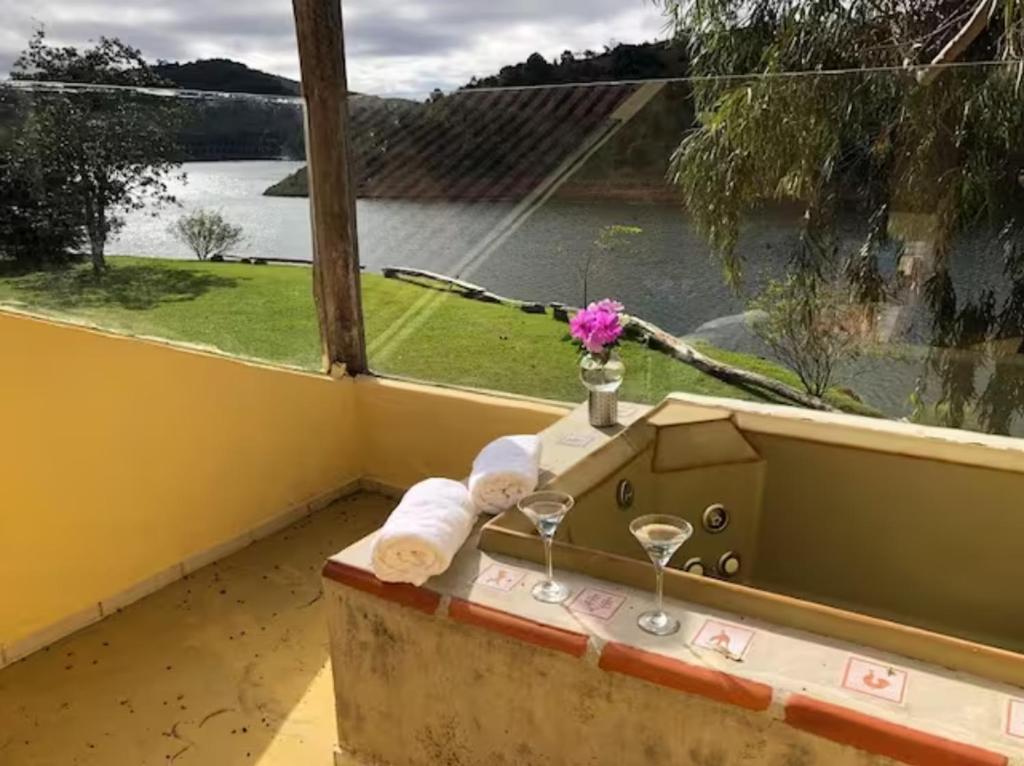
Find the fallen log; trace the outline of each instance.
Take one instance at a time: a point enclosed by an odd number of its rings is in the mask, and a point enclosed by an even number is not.
[[[763,390],[804,407],[817,410],[833,412],[838,410],[819,398],[767,376],[725,364],[702,353],[691,345],[650,323],[636,317],[628,316],[626,324],[636,329],[645,337],[649,346],[722,381]]]
[[[626,334],[667,355],[724,382],[772,394],[779,398],[810,409],[825,411],[838,411],[821,399],[770,377],[729,365],[707,356],[688,343],[647,321],[631,315],[624,315]],[[434,281],[446,285],[450,291],[471,299],[511,306],[532,313],[545,313],[545,304],[514,299],[498,295],[480,286],[455,278],[423,270],[401,267],[383,267],[384,277],[404,280],[423,285],[418,280]],[[550,303],[554,317],[561,321],[568,321],[569,316],[580,309],[558,303]]]
[[[448,286],[450,292],[458,293],[463,297],[484,302],[512,306],[528,313],[545,313],[545,306],[541,303],[519,300],[501,296],[491,292],[480,286],[455,278],[424,270],[402,267],[384,266],[382,272],[384,277],[398,279],[415,283],[419,278],[442,283]]]

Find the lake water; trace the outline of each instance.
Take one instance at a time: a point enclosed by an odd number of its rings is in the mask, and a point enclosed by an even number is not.
[[[416,267],[467,279],[508,297],[575,304],[583,303],[583,265],[590,256],[589,298],[614,296],[634,312],[679,335],[702,337],[722,347],[765,354],[766,350],[750,335],[742,316],[746,302],[725,287],[721,267],[680,209],[672,205],[550,202],[524,216],[515,204],[359,200],[357,209],[361,263],[372,272],[386,265]],[[311,237],[307,199],[262,196],[263,190],[301,166],[298,162],[251,161],[185,164],[187,183],[172,185],[181,206],[133,214],[108,251],[112,253],[191,259],[191,253],[168,233],[169,224],[186,210],[214,207],[245,230],[246,241],[236,255],[311,259]],[[922,370],[922,352],[910,351],[907,359],[873,358],[860,361],[842,376],[863,398],[892,416],[907,414],[907,398]],[[797,212],[776,211],[759,215],[745,226],[738,250],[746,255],[745,279],[749,285],[785,272],[788,254],[797,241]],[[984,284],[999,276],[999,258],[977,250],[953,262],[955,284]],[[617,224],[641,227],[630,248],[611,253],[597,251],[594,243],[602,227]],[[852,243],[861,233],[852,221],[842,235]]]

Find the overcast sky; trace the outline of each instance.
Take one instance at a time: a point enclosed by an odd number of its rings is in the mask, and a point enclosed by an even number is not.
[[[343,0],[351,87],[361,92],[420,97],[436,87],[448,90],[465,83],[471,76],[493,74],[502,65],[519,62],[536,50],[551,59],[564,50],[600,49],[606,43],[652,40],[665,37],[664,20],[649,0],[383,0]],[[240,60],[251,66],[297,79],[298,75],[290,0],[0,0],[0,73],[5,73],[35,27],[42,23],[55,43],[81,45],[101,35],[116,36],[140,48],[148,59],[189,60],[197,58],[224,57]]]

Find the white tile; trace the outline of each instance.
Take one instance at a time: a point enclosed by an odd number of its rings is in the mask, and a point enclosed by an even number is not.
[[[522,570],[506,566],[499,563],[493,563],[482,571],[475,581],[478,584],[508,593],[514,588],[525,578],[527,573]]]
[[[183,577],[184,571],[181,564],[176,564],[149,577],[101,601],[99,605],[102,616],[107,616],[145,597]]]
[[[715,620],[710,619],[705,621],[694,637],[691,643],[696,646],[718,652],[732,659],[738,660],[743,658],[753,641],[756,631]]]
[[[842,681],[843,688],[862,693],[877,698],[900,704],[903,702],[908,684],[908,672],[896,668],[857,657],[851,656],[847,662]]]
[[[20,640],[4,645],[4,661],[8,664],[13,663],[89,625],[99,621],[102,617],[99,604],[95,604],[74,614],[68,616]]]
[[[597,438],[597,434],[593,433],[565,433],[557,440],[557,444],[564,446],[580,448],[586,447],[593,443]]]
[[[247,532],[232,539],[186,558],[182,563],[185,574],[190,574],[205,566],[228,556],[244,548],[253,542],[253,536]]]
[[[1006,733],[1014,737],[1024,739],[1024,700],[1018,699],[1011,699],[1008,705]]]
[[[592,616],[605,621],[612,619],[627,599],[619,594],[591,587],[586,587],[579,591],[570,602],[568,606],[571,611]]]

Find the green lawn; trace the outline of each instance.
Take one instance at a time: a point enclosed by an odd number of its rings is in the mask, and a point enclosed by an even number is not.
[[[190,262],[112,256],[109,272],[97,281],[87,266],[24,274],[0,273],[0,302],[51,315],[76,318],[117,331],[206,345],[231,354],[313,369],[319,367],[319,341],[311,293],[311,270],[305,267]],[[440,291],[365,274],[363,278],[364,306],[371,366],[375,371],[436,382],[486,388],[560,400],[582,400],[574,348],[566,340],[567,326],[548,315],[526,314],[515,309],[468,300]],[[622,397],[636,401],[656,401],[672,390],[758,400],[761,396],[722,382],[635,343],[626,342],[621,349],[628,370]],[[706,347],[702,350],[735,365],[748,367],[796,385],[795,375],[765,360]],[[871,411],[838,392],[831,399],[848,410]]]

